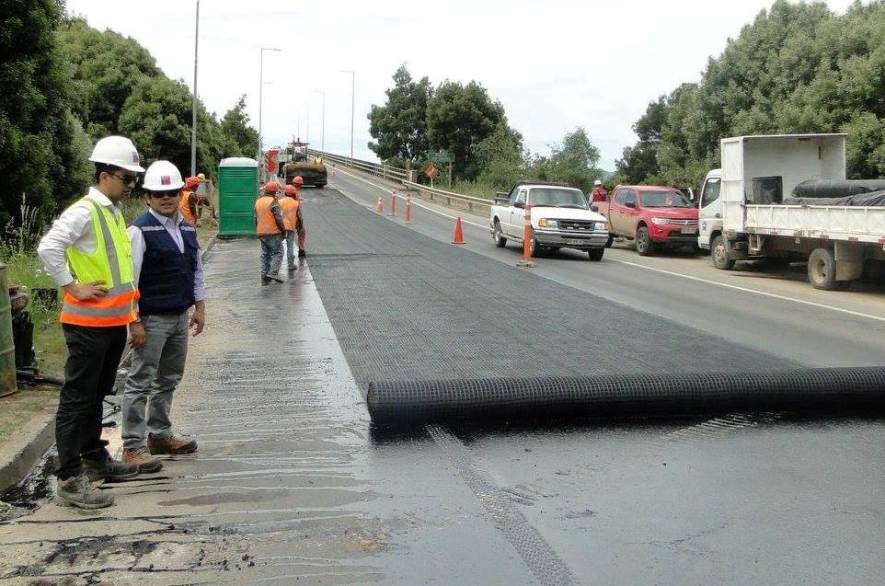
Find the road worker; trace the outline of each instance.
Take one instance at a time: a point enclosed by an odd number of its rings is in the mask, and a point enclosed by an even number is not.
[[[196,192],[197,187],[200,185],[200,180],[196,177],[188,177],[184,184],[185,189],[181,193],[179,204],[179,211],[184,219],[193,226],[197,226],[198,214],[198,198]]]
[[[174,455],[191,453],[197,450],[196,440],[173,435],[170,414],[173,393],[183,375],[187,352],[189,328],[193,328],[194,335],[201,333],[205,323],[203,269],[195,227],[186,222],[179,212],[180,193],[185,184],[178,169],[169,161],[155,161],[147,170],[142,187],[146,194],[149,210],[135,219],[128,232],[132,248],[133,273],[140,292],[138,320],[129,326],[133,339],[140,338],[145,342],[133,350],[132,363],[124,390],[122,405],[123,461],[138,466],[141,473],[159,472],[163,464],[154,456],[160,454]],[[194,313],[189,317],[188,312],[192,307]]]
[[[298,226],[296,230],[297,232],[298,248],[298,257],[301,258],[306,257],[306,250],[305,246],[306,236],[306,232],[303,220],[303,209],[299,204],[298,213]],[[296,198],[300,205],[302,201],[301,192],[304,182],[303,178],[300,175],[293,178],[292,183],[296,191]]]
[[[597,179],[594,182],[594,188],[591,193],[590,203],[605,202],[607,198],[607,192],[603,186],[601,180]]]
[[[285,186],[284,190],[285,196],[279,201],[285,229],[286,257],[288,271],[293,272],[297,270],[297,266],[295,263],[295,244],[297,231],[301,223],[300,202],[297,197],[298,195],[297,190],[294,185],[289,184]]]
[[[94,165],[95,183],[86,194],[62,213],[39,243],[37,252],[48,273],[65,292],[60,317],[68,351],[65,367],[65,381],[60,394],[55,426],[58,457],[56,503],[90,510],[113,505],[113,496],[92,486],[93,480],[120,481],[136,477],[139,472],[136,466],[113,460],[106,448],[107,442],[101,438],[104,396],[112,393],[122,352],[127,340],[127,327],[137,319],[136,307],[138,293],[133,272],[131,248],[120,203],[134,188],[139,173],[143,172],[137,150],[129,139],[112,135],[97,142],[89,159]],[[142,341],[133,337],[132,343],[136,348]]]
[[[255,202],[256,232],[261,244],[261,285],[268,285],[270,281],[283,282],[278,273],[281,265],[282,257],[282,239],[285,229],[279,202],[276,197],[279,187],[275,181],[268,181],[263,188],[263,195]]]

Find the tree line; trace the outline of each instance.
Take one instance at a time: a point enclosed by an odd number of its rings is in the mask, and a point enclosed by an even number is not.
[[[161,157],[171,160],[185,173],[190,169],[192,94],[183,80],[172,80],[161,71],[152,55],[132,38],[90,27],[83,19],[67,17],[63,0],[8,0],[0,12],[0,51],[4,55],[0,60],[0,224],[19,214],[22,196],[45,215],[54,214],[60,207],[83,192],[92,180],[92,167],[88,160],[93,142],[107,135],[122,134],[132,139],[146,163]],[[244,95],[220,119],[199,101],[197,109],[198,133],[197,168],[211,176],[221,158],[231,156],[254,156],[258,146],[258,133],[250,124]]]
[[[394,85],[386,91],[387,101],[382,105],[373,105],[368,115],[372,140],[368,146],[382,161],[395,166],[414,168],[430,163],[444,166],[451,162],[455,179],[481,183],[497,188],[507,188],[521,176],[567,183],[589,190],[600,173],[598,168],[599,152],[584,129],[579,127],[565,135],[561,144],[553,145],[549,155],[533,153],[524,148],[522,135],[509,125],[503,105],[489,96],[488,91],[476,80],[465,83],[446,80],[434,87],[427,77],[415,81],[404,63],[393,75]]]
[[[885,2],[854,3],[843,16],[834,15],[823,2],[793,4],[784,0],[777,0],[769,10],[764,10],[731,41],[720,56],[709,60],[699,83],[685,83],[650,103],[644,115],[632,126],[639,140],[625,150],[617,163],[616,182],[698,186],[707,170],[719,165],[719,142],[722,137],[758,134],[841,132],[848,133],[847,171],[850,178],[872,178],[885,175]]]

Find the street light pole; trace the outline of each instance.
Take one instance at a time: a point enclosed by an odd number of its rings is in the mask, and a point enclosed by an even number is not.
[[[319,91],[315,90],[314,93],[318,93],[322,95],[322,113],[321,136],[321,151],[325,153],[325,142],[324,144],[325,136],[325,107],[326,91]]]
[[[307,116],[306,137],[306,141],[309,145],[310,143],[310,104],[308,100],[307,107]]]
[[[355,71],[351,70],[341,70],[342,73],[350,73],[352,78],[352,95],[351,130],[351,137],[350,158],[353,159],[354,157],[354,130],[355,108]]]
[[[263,77],[263,56],[265,51],[281,52],[281,49],[270,47],[262,47],[260,50],[260,76],[259,99],[259,127],[258,131],[259,139],[257,158],[260,163],[263,147],[263,88],[264,84]]]
[[[197,139],[197,107],[198,93],[197,89],[198,75],[198,58],[199,36],[200,8],[200,0],[196,0],[195,48],[194,57],[194,70],[193,91],[192,114],[191,172],[191,176],[196,175],[196,161]]]

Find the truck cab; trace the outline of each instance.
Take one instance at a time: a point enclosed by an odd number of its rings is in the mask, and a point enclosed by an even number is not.
[[[698,244],[701,249],[711,250],[711,243],[715,236],[721,234],[722,228],[722,216],[721,203],[719,199],[721,187],[722,169],[713,169],[707,173],[698,198],[699,218],[699,227]]]

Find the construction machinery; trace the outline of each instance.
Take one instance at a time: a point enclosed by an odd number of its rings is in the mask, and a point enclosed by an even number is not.
[[[285,178],[285,183],[288,184],[297,176],[301,176],[305,185],[310,185],[321,188],[327,184],[327,170],[325,165],[320,157],[313,157],[309,155],[307,151],[308,143],[296,139],[291,144],[291,159],[282,166],[280,176]]]

